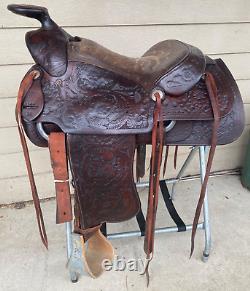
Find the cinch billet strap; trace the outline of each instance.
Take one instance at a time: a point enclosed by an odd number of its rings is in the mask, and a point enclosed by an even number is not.
[[[186,226],[185,224],[178,214],[174,206],[167,187],[166,182],[165,180],[161,180],[160,183],[161,192],[166,206],[169,213],[171,217],[175,223],[178,229],[178,232],[186,231]]]
[[[37,222],[41,239],[46,248],[48,249],[48,243],[47,236],[45,228],[43,216],[38,195],[31,163],[29,152],[26,140],[22,123],[22,118],[21,114],[22,104],[23,98],[25,94],[31,86],[35,78],[39,77],[40,73],[39,71],[34,70],[26,74],[20,85],[18,93],[16,108],[16,122],[17,120],[19,134],[24,156],[28,174],[32,195],[33,200],[36,213]]]
[[[49,136],[49,148],[51,161],[51,165],[53,170],[54,179],[56,192],[56,203],[57,207],[56,214],[56,223],[58,224],[71,221],[73,219],[72,214],[72,210],[70,194],[69,179],[68,167],[67,158],[65,136],[65,134],[61,132],[52,132]]]

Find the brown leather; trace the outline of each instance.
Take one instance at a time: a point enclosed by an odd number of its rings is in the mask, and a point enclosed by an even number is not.
[[[35,119],[40,115],[43,110],[44,104],[44,99],[40,80],[41,76],[41,71],[39,71],[40,74],[38,78],[34,80],[29,90],[28,90],[23,98],[22,111],[22,116],[25,120],[27,122],[31,121]]]
[[[91,277],[96,278],[102,274],[104,270],[102,264],[105,259],[111,261],[113,260],[114,254],[114,248],[105,236],[101,233],[100,229],[100,225],[91,228],[85,229],[81,229],[79,218],[79,214],[78,210],[75,211],[74,230],[75,233],[81,234],[80,239],[81,244],[77,247],[83,251],[81,252],[84,265],[84,271],[88,273]]]
[[[41,82],[41,87],[45,96],[43,113],[37,117],[36,122],[53,123],[60,127],[64,132],[78,134],[128,134],[135,133],[140,134],[152,131],[154,103],[149,94],[141,87],[134,82],[124,78],[120,77],[113,73],[84,63],[69,63],[67,73],[59,79],[51,76],[44,72]],[[174,120],[190,120],[201,121],[213,120],[213,113],[204,79],[202,79],[194,86],[192,90],[178,97],[166,96],[162,106],[163,121]],[[216,64],[207,66],[207,71],[212,73],[218,86],[221,90],[217,93],[220,106],[219,111],[220,117],[226,117],[231,111],[237,97],[241,100],[235,81],[231,78],[230,73],[224,69],[225,65],[219,60]],[[23,113],[23,119],[27,120],[30,116],[35,115],[31,111],[35,110],[37,113],[37,108],[29,107]]]
[[[42,212],[36,186],[33,172],[30,159],[29,152],[26,140],[22,123],[22,119],[21,115],[23,96],[30,88],[34,79],[36,78],[39,72],[35,71],[32,71],[26,75],[22,81],[19,89],[18,94],[16,108],[16,119],[17,121],[19,134],[24,156],[28,174],[32,195],[33,200],[35,208],[37,221],[40,235],[42,242],[48,250],[48,243],[47,236],[44,223]]]
[[[197,228],[198,222],[206,193],[207,185],[211,169],[213,158],[214,156],[217,143],[217,133],[219,125],[219,105],[218,100],[217,89],[215,81],[211,73],[207,72],[206,71],[205,82],[206,80],[206,85],[208,89],[210,99],[213,110],[214,115],[214,119],[212,131],[211,146],[209,153],[208,159],[207,163],[205,176],[203,181],[199,199],[196,209],[194,218],[193,222],[191,240],[191,249],[190,256],[192,256],[194,249],[194,241]]]
[[[27,32],[25,38],[27,46],[35,62],[41,66],[47,72],[51,75],[57,77],[64,75],[67,69],[67,38],[62,30],[57,27],[53,27],[55,28],[49,30],[45,29],[40,29],[33,31]]]
[[[74,233],[81,234],[83,238],[84,242],[85,242],[101,227],[101,224],[96,225],[88,228],[86,230],[85,228],[81,226],[81,218],[80,207],[79,209],[80,204],[76,195],[74,201],[75,201],[74,206]],[[72,185],[74,185],[73,183]]]
[[[175,95],[180,95],[191,89],[198,81],[204,72],[205,68],[205,57],[199,49],[176,40],[167,40],[159,43],[150,48],[141,58],[131,58],[117,54],[98,44],[90,40],[77,37],[73,38],[57,25],[50,17],[46,8],[32,5],[8,5],[8,9],[14,13],[37,19],[41,22],[42,27],[35,31],[28,32],[26,35],[26,43],[36,63],[40,64],[49,74],[56,77],[61,76],[66,72],[67,66],[67,61],[78,61],[94,65],[113,72],[126,78],[134,80],[150,91],[154,86],[159,84],[168,94]],[[67,50],[67,42],[69,45]]]
[[[26,39],[28,47],[36,63],[28,73],[21,86],[18,98],[17,115],[19,130],[29,174],[39,227],[43,242],[47,245],[47,241],[23,129],[34,144],[47,147],[47,143],[37,128],[37,123],[42,123],[46,133],[63,132],[67,137],[67,156],[69,160],[75,189],[75,198],[74,217],[75,231],[81,234],[86,242],[94,238],[102,223],[123,221],[135,215],[141,207],[133,177],[133,164],[135,149],[138,149],[136,178],[143,177],[145,170],[145,144],[152,144],[151,162],[146,233],[144,248],[149,262],[152,258],[154,246],[154,233],[163,145],[192,145],[207,145],[211,146],[204,180],[193,223],[191,243],[191,255],[194,247],[194,239],[208,180],[216,145],[231,143],[240,136],[244,127],[244,112],[242,100],[237,85],[230,72],[221,59],[215,60],[203,55],[200,50],[190,45],[174,40],[162,41],[151,48],[140,58],[131,58],[119,55],[90,40],[70,36],[52,21],[46,9],[41,7],[12,5],[8,8],[15,13],[38,19],[43,24],[40,29],[27,33]],[[39,70],[40,76],[32,83],[33,70]],[[176,121],[171,131],[165,130],[171,121]],[[103,258],[96,248],[98,244],[94,244],[96,257]],[[156,103],[152,100],[152,92],[157,92]],[[163,168],[166,172],[167,152]],[[165,98],[160,100],[160,90]],[[60,157],[66,158],[64,152]]]
[[[164,148],[166,148],[165,151],[164,163],[163,170],[163,178],[165,175],[166,171],[167,163],[169,152],[169,145],[168,145]]]
[[[135,148],[135,135],[77,135],[67,134],[67,143],[71,172],[74,183],[76,199],[79,204],[80,222],[81,228],[87,229],[105,222],[120,222],[131,218],[136,215],[140,208],[140,202],[134,182],[133,173],[133,164]]]
[[[160,42],[152,47],[140,58],[130,58],[116,53],[88,39],[82,38],[75,42],[73,41],[69,43],[68,54],[69,61],[73,61],[82,62],[96,66],[112,72],[128,79],[130,79],[140,84],[146,89],[151,90],[159,81],[159,85],[164,88],[167,94],[176,95],[180,95],[193,87],[197,83],[204,71],[205,67],[205,60],[201,51],[196,48],[176,40],[168,40]],[[192,71],[186,67],[192,63]]]
[[[23,4],[11,4],[7,6],[7,9],[13,12],[13,13],[28,17],[33,18],[34,18],[40,21],[42,25],[48,21],[50,20],[47,8],[40,6],[31,5]]]
[[[82,254],[83,260],[85,267],[85,269],[91,277],[96,278],[100,276],[103,272],[104,270],[102,265],[104,260],[109,260],[111,263],[114,257],[114,249],[113,247],[106,237],[102,234],[100,230],[97,230],[88,240],[86,244],[82,239],[82,245],[83,249]]]
[[[58,26],[50,17],[46,8],[38,6],[31,5],[17,4],[13,4],[6,7],[11,11],[17,14],[37,19],[42,23],[42,27],[37,30],[27,32],[25,36],[26,44],[35,62],[41,66],[46,71],[51,75],[57,77],[62,75],[66,72],[68,59],[67,58],[67,43],[71,36]]]
[[[73,219],[72,215],[72,211],[70,193],[69,181],[68,166],[66,148],[65,134],[56,132],[56,133],[52,132],[49,136],[49,148],[51,161],[51,165],[53,170],[54,179],[56,191],[56,207],[57,205],[56,214],[56,223],[62,223],[71,221]]]
[[[152,151],[151,155],[150,176],[149,186],[148,205],[146,223],[146,228],[144,244],[144,250],[147,256],[148,261],[145,270],[147,277],[148,285],[149,283],[149,278],[148,269],[149,263],[153,257],[154,245],[154,237],[156,216],[158,201],[159,184],[160,176],[161,163],[162,157],[164,129],[162,115],[162,101],[159,92],[155,94],[156,101],[154,113],[154,123],[152,133]],[[159,124],[157,123],[159,119]]]

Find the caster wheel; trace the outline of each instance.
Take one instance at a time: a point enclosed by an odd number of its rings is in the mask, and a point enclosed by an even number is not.
[[[71,282],[73,283],[77,283],[79,278],[78,277],[76,274],[71,274]]]
[[[202,260],[205,264],[208,260],[209,256],[209,254],[207,254],[203,253]]]

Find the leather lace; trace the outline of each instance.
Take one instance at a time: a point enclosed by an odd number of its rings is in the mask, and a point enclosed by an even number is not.
[[[26,165],[33,199],[36,215],[40,236],[44,245],[48,250],[48,242],[43,217],[37,190],[36,186],[33,172],[28,148],[24,132],[21,113],[22,105],[23,98],[26,92],[28,91],[37,75],[37,71],[30,71],[24,78],[21,83],[18,93],[15,116],[16,114],[16,120],[18,125],[18,129],[21,143],[25,160]]]
[[[206,171],[203,183],[202,184],[200,195],[196,209],[194,218],[193,222],[191,240],[191,246],[190,257],[192,256],[194,249],[194,242],[198,223],[205,197],[206,193],[206,190],[211,169],[213,158],[214,156],[217,143],[217,132],[219,125],[219,106],[218,102],[217,89],[214,78],[213,77],[211,73],[207,72],[206,71],[205,77],[205,81],[210,99],[211,104],[214,117],[213,125],[212,130],[211,146],[206,167]]]
[[[154,243],[154,237],[156,214],[158,202],[159,183],[163,144],[164,131],[160,96],[156,96],[156,103],[154,112],[152,136],[152,147],[151,162],[150,179],[148,205],[146,231],[144,249],[147,256],[147,263],[143,274],[146,274],[147,278],[147,286],[149,283],[149,275],[148,270],[149,264],[153,257]],[[207,185],[214,155],[217,143],[217,132],[219,125],[219,106],[215,81],[211,73],[207,72],[205,75],[205,81],[210,99],[211,104],[214,117],[212,131],[211,146],[207,163],[205,176],[203,181],[199,199],[196,209],[193,223],[191,239],[191,247],[190,258],[194,250],[194,241],[198,223],[206,192]],[[168,146],[166,152],[163,171],[165,174],[168,152]],[[177,155],[178,147],[175,148],[174,166],[176,167]]]
[[[154,243],[154,237],[156,216],[158,201],[159,185],[161,164],[162,158],[163,145],[164,135],[164,128],[162,114],[162,109],[161,98],[159,94],[155,92],[156,102],[154,112],[153,120],[152,139],[152,149],[151,158],[150,177],[149,188],[148,205],[147,216],[146,231],[144,245],[144,250],[146,254],[147,262],[144,273],[146,274],[147,278],[147,286],[149,283],[149,275],[148,270],[149,264],[153,257]]]
[[[166,145],[164,162],[163,169],[163,178],[165,175],[166,171],[167,163],[169,152],[169,145]]]

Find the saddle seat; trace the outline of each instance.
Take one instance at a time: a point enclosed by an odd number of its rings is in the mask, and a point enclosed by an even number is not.
[[[192,46],[176,40],[167,40],[160,42],[153,46],[140,58],[135,58],[124,56],[114,52],[91,40],[83,38],[75,37],[69,41],[68,50],[68,61],[79,61],[94,65],[113,72],[136,82],[143,86],[146,89],[152,89],[157,85],[163,88],[167,94],[174,95],[179,95],[184,93],[192,88],[197,83],[204,72],[205,68],[205,58],[203,54],[199,49]]]
[[[160,42],[153,46],[140,58],[133,58],[121,55],[106,48],[93,41],[84,38],[72,37],[55,23],[50,17],[46,8],[32,5],[21,5],[14,4],[8,5],[8,9],[17,14],[36,19],[40,21],[42,26],[40,29],[28,32],[26,35],[26,43],[36,63],[40,65],[52,76],[58,77],[63,76],[66,72],[69,61],[80,61],[100,67],[132,80],[141,85],[147,90],[152,90],[156,85],[165,90],[166,94],[177,96],[189,91],[200,79],[205,69],[206,64],[205,57],[201,51],[197,48],[176,40],[167,40]]]

